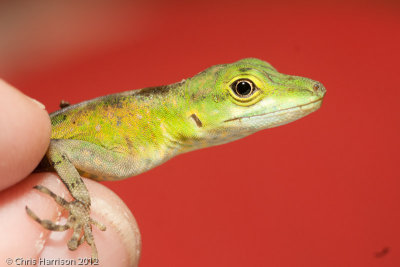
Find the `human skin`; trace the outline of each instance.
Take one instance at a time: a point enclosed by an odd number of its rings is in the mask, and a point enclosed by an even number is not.
[[[0,245],[0,266],[8,266],[5,261],[11,258],[14,262],[18,257],[26,260],[43,258],[48,259],[70,259],[85,258],[90,255],[91,247],[85,244],[75,251],[70,251],[66,245],[70,235],[70,231],[60,232],[52,232],[44,229],[27,215],[24,207],[29,204],[37,213],[42,218],[66,223],[61,208],[48,196],[40,193],[31,188],[38,184],[48,187],[58,195],[65,197],[68,201],[72,200],[67,190],[54,173],[42,173],[30,174],[46,152],[50,140],[51,128],[48,114],[43,105],[19,92],[4,81],[0,80],[0,214],[0,229],[3,229]],[[137,266],[139,260],[141,246],[139,229],[134,218],[124,203],[111,191],[102,185],[91,180],[84,179],[92,198],[92,214],[93,218],[100,220],[106,225],[108,231],[102,232],[94,228],[93,230],[100,256],[99,261],[99,266]]]

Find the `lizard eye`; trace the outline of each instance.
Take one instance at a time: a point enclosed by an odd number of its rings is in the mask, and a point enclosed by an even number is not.
[[[253,82],[249,80],[245,79],[241,79],[236,81],[231,85],[231,87],[234,93],[238,96],[242,98],[246,98],[250,96],[254,93],[255,89],[255,86]]]

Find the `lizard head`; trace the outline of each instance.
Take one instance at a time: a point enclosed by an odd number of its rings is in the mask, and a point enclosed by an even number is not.
[[[247,58],[231,64],[213,66],[190,79],[187,93],[191,101],[191,108],[187,115],[195,124],[199,136],[207,141],[207,145],[225,143],[243,137],[260,130],[285,124],[306,116],[320,107],[326,91],[323,85],[316,81],[306,78],[279,73],[276,69],[266,62],[252,58]]]

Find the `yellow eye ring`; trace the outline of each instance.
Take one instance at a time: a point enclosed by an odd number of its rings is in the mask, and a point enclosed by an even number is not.
[[[256,85],[261,83],[256,79],[251,79],[247,76],[236,77],[236,78],[231,80],[229,84],[229,93],[233,99],[232,99],[235,104],[242,106],[249,106],[256,103],[261,99],[258,97],[260,94],[260,88]]]

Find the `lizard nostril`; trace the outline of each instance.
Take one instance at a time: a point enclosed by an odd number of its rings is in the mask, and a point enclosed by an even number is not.
[[[321,96],[322,98],[325,94],[326,90],[324,86],[319,82],[317,82],[312,85],[312,89],[314,93],[317,96]]]
[[[319,91],[320,87],[321,86],[317,83],[316,82],[313,86],[314,93],[315,91],[317,93]]]

